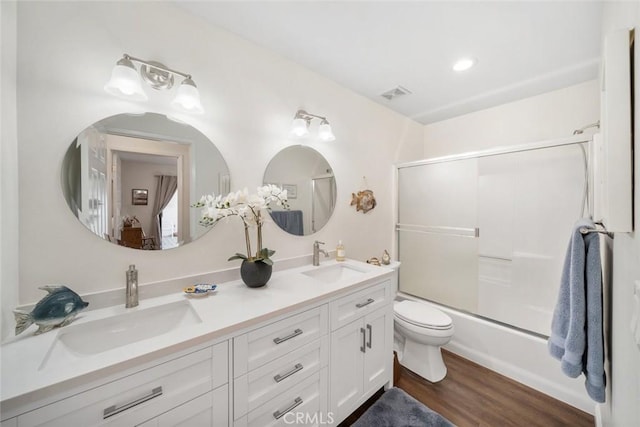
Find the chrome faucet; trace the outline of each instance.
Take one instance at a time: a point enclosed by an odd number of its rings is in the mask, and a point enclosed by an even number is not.
[[[128,308],[136,307],[139,303],[138,298],[138,272],[135,267],[135,265],[130,265],[129,269],[126,273],[126,300],[125,307]]]
[[[319,266],[319,254],[322,253],[326,256],[324,257],[329,257],[329,253],[325,250],[324,249],[320,249],[320,244],[324,244],[324,242],[321,242],[316,240],[314,243],[313,248],[313,266]]]

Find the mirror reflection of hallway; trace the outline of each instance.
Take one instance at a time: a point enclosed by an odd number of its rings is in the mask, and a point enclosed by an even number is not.
[[[107,179],[111,184],[110,199],[110,217],[113,222],[112,232],[115,240],[125,246],[141,249],[164,249],[162,238],[162,220],[160,215],[173,196],[177,196],[176,242],[181,242],[184,229],[189,231],[189,180],[188,169],[184,166],[189,164],[190,152],[189,146],[167,142],[115,135],[106,135],[107,147]],[[143,241],[142,248],[138,244],[132,245],[123,242],[121,221],[133,217],[138,220]],[[133,189],[148,188],[148,205],[138,205],[128,198]],[[175,242],[170,247],[176,247]]]
[[[106,241],[131,248],[152,250],[173,248],[187,244],[205,234],[209,229],[198,225],[199,211],[189,205],[202,194],[227,194],[230,190],[230,177],[228,168],[220,152],[206,136],[188,124],[154,113],[139,114],[120,114],[103,119],[87,127],[71,143],[62,162],[61,178],[63,195],[73,215],[96,236]],[[166,194],[156,213],[162,213],[163,225],[151,226],[159,222],[153,212],[158,193],[157,176],[172,176],[177,178],[176,194]]]

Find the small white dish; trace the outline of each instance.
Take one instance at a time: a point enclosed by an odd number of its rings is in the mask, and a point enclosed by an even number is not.
[[[186,296],[193,297],[201,297],[206,296],[216,291],[217,285],[213,284],[196,284],[183,288],[183,291]]]

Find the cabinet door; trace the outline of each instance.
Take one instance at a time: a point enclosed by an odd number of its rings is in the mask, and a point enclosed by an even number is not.
[[[392,317],[389,308],[385,308],[372,313],[364,318],[365,337],[364,372],[364,393],[372,392],[378,389],[391,379],[392,375],[392,355],[393,349],[392,345],[393,331]]]
[[[216,427],[228,426],[228,385],[225,385],[213,391],[200,396],[186,403],[140,425],[137,427]]]
[[[330,410],[333,414],[334,418],[338,422],[351,413],[358,403],[363,393],[363,359],[365,348],[365,331],[362,319],[358,319],[332,333],[331,339]]]

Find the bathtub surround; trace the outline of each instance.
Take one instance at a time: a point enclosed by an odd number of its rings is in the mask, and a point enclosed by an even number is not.
[[[588,81],[577,85],[428,125],[424,129],[424,150],[425,158],[444,156],[571,136],[574,130],[599,119],[599,85],[597,81]],[[592,414],[594,410],[593,402],[587,396],[581,383],[562,374],[556,361],[549,356],[545,339],[453,310],[441,308],[451,317],[456,328],[456,334],[445,348],[471,360]],[[567,237],[561,237],[560,257],[564,252]],[[576,210],[573,219],[579,214]],[[554,293],[552,300],[558,295]]]
[[[561,361],[562,372],[573,379],[584,373],[586,378],[585,387],[590,397],[595,401],[601,403],[605,401],[605,387],[603,329],[602,274],[600,251],[600,239],[598,233],[582,234],[582,228],[595,229],[595,224],[590,220],[580,220],[574,227],[566,254],[557,304],[554,312],[548,344],[550,353],[555,358]]]

